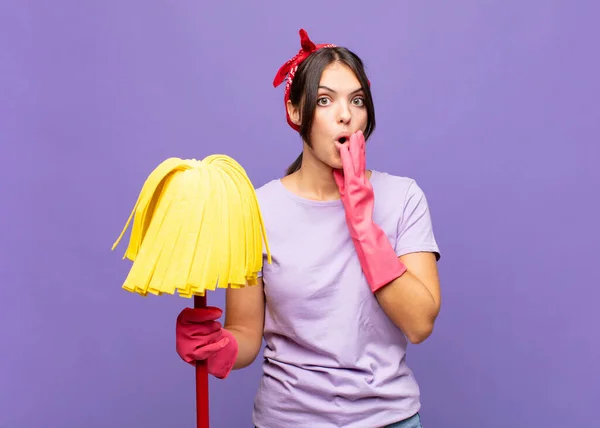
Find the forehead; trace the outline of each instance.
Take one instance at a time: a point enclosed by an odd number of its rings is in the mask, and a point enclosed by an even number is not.
[[[326,86],[338,92],[351,92],[361,87],[361,85],[358,79],[352,70],[344,64],[339,62],[334,62],[325,68],[321,76],[320,85]]]

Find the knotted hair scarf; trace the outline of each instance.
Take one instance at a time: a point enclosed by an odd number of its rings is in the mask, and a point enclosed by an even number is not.
[[[320,49],[324,48],[337,47],[333,44],[314,44],[309,38],[307,33],[304,29],[300,29],[299,33],[301,42],[301,48],[297,54],[282,65],[274,78],[273,85],[275,88],[285,81],[286,81],[284,96],[284,103],[286,114],[286,118],[288,123],[294,130],[299,131],[300,127],[292,122],[287,111],[287,103],[289,99],[291,84],[299,65],[313,53]]]

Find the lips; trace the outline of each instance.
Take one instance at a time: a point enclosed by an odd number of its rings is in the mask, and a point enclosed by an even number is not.
[[[335,141],[337,141],[341,144],[348,142],[351,134],[348,132],[342,132],[336,136]]]

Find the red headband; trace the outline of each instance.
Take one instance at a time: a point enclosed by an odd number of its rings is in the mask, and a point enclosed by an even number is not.
[[[287,121],[290,126],[297,131],[299,131],[300,127],[292,122],[287,111],[287,102],[289,99],[290,86],[297,70],[299,65],[312,53],[322,48],[335,47],[337,46],[333,44],[319,44],[315,45],[309,38],[306,31],[304,29],[300,29],[301,47],[300,51],[296,55],[281,66],[276,75],[273,82],[273,86],[276,87],[280,85],[285,80],[287,80],[285,88],[284,99],[284,103]]]

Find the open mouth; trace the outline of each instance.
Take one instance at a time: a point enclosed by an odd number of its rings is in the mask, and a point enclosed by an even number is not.
[[[343,144],[349,141],[349,134],[340,134],[342,135],[338,135],[337,140],[340,144]]]

